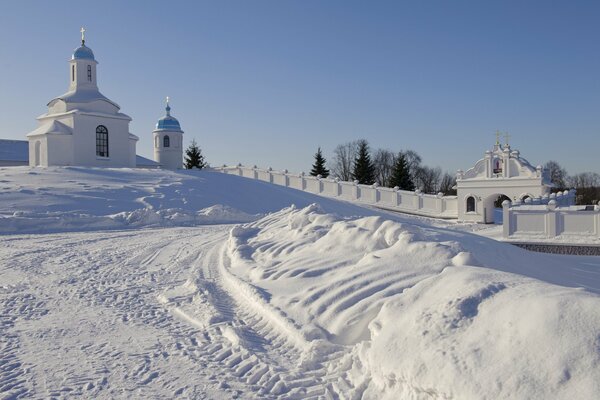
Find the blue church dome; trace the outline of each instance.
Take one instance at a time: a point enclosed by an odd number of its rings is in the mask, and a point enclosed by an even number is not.
[[[170,115],[170,107],[167,102],[166,111],[166,116],[159,119],[156,125],[156,129],[159,130],[182,131],[181,130],[180,124],[178,120]]]
[[[95,60],[94,55],[91,49],[83,44],[81,46],[74,50],[74,52],[72,56],[72,59],[80,59]]]

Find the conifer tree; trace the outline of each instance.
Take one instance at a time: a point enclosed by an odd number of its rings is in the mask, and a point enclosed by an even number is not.
[[[317,152],[315,155],[315,161],[310,172],[310,176],[316,176],[321,175],[321,177],[326,178],[330,175],[330,171],[325,167],[326,161],[322,154],[320,147],[319,146]]]
[[[373,184],[376,180],[375,172],[375,168],[370,156],[368,142],[365,140],[360,140],[359,143],[357,156],[354,162],[353,172],[352,174],[354,179],[357,180],[361,184]]]
[[[200,149],[194,139],[191,143],[185,152],[185,163],[184,165],[186,169],[190,169],[195,168],[201,169],[205,167],[206,163]]]
[[[410,168],[404,154],[400,153],[397,157],[393,167],[392,174],[390,180],[390,187],[398,187],[402,190],[412,191],[416,188],[410,176]]]

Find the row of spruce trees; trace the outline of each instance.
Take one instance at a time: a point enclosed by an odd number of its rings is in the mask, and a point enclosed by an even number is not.
[[[376,169],[370,154],[367,141],[360,141],[357,155],[353,162],[352,178],[362,184],[371,184],[376,182]],[[389,187],[397,187],[402,190],[412,191],[416,189],[413,181],[412,181],[410,168],[404,153],[400,152],[395,159],[389,182]],[[320,146],[315,155],[315,161],[310,172],[311,176],[319,176],[326,178],[330,175],[330,171],[326,167],[326,160],[322,154]]]

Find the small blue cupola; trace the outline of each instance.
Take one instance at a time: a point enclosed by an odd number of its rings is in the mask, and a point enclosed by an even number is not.
[[[181,129],[179,121],[174,117],[170,115],[171,108],[169,104],[169,99],[167,96],[166,115],[159,119],[156,125],[156,130],[180,131]]]

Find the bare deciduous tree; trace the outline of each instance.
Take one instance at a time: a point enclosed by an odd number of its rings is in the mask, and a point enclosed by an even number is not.
[[[431,168],[426,166],[419,166],[416,175],[416,181],[415,186],[420,189],[425,193],[437,193],[439,186],[441,176],[442,172],[440,167]]]
[[[389,187],[390,180],[395,161],[395,155],[391,151],[383,149],[379,149],[374,153],[373,162],[375,167],[376,181],[380,186]]]
[[[567,171],[557,162],[552,160],[547,162],[544,166],[544,170],[548,175],[551,181],[557,189],[565,189],[567,185]]]
[[[358,153],[359,140],[353,141],[338,145],[334,150],[332,160],[329,168],[333,176],[334,176],[343,181],[351,181],[352,177],[353,165]]]
[[[450,174],[451,173],[446,172],[442,177],[439,186],[438,191],[443,193],[446,195],[456,195],[456,189],[452,189],[456,184],[456,180],[455,176]]]

